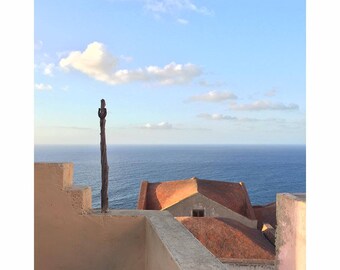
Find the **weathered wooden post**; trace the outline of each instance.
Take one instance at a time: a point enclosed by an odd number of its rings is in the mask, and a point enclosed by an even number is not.
[[[101,199],[101,211],[102,213],[106,213],[108,208],[108,175],[109,167],[107,163],[106,139],[105,132],[105,125],[106,121],[105,118],[107,114],[107,111],[105,107],[106,105],[104,98],[101,101],[101,106],[98,110],[98,115],[100,119],[100,131],[101,139],[100,143],[101,155],[101,168],[102,166],[101,172],[102,178]]]

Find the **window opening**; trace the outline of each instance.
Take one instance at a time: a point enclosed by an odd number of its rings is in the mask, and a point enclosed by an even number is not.
[[[204,209],[193,209],[192,212],[192,216],[195,217],[204,217]]]

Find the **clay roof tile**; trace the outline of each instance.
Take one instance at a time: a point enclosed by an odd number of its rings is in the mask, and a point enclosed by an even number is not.
[[[224,218],[202,217],[203,218],[195,217],[176,217],[176,219],[184,225],[205,247],[217,257],[223,259],[229,258],[230,259],[252,259],[275,260],[275,248],[263,235],[259,230],[250,228],[243,225],[234,220]]]

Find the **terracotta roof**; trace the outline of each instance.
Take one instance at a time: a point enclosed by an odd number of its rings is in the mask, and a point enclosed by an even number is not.
[[[151,183],[148,184],[147,192],[147,196],[146,209],[153,210],[161,210],[170,206],[196,193],[197,193],[197,183],[195,179],[188,179],[186,180],[181,180],[165,182]]]
[[[199,193],[216,202],[238,213],[251,219],[255,219],[254,213],[249,201],[248,193],[243,183],[227,182],[211,180],[204,180],[193,177],[189,179],[152,183],[148,183],[147,188],[141,188],[140,192],[138,205],[139,209],[158,210],[162,210],[194,194]],[[146,204],[141,203],[142,197]],[[145,187],[145,180],[141,186]],[[144,205],[145,209],[141,207]]]
[[[266,205],[259,205],[253,206],[256,218],[259,222],[259,224],[269,223],[273,228],[276,228],[277,223],[276,220],[276,202],[271,203]]]
[[[207,249],[217,257],[221,259],[252,259],[275,260],[275,248],[263,235],[259,230],[250,228],[241,224],[234,220],[223,218],[204,217],[200,218],[196,217],[176,217],[176,219],[184,225]]]

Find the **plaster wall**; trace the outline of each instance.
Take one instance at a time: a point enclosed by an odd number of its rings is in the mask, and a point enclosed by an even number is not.
[[[145,261],[145,230],[146,218],[142,216],[127,216],[121,217],[105,215],[93,215],[89,212],[80,215],[73,198],[69,193],[69,188],[72,183],[73,165],[65,164],[35,164],[35,214],[34,238],[35,270],[73,269],[144,269]],[[87,203],[89,198],[83,198]]]
[[[276,241],[276,269],[281,270],[302,270],[306,269],[306,198],[305,194],[286,194],[277,194],[277,218]]]
[[[192,216],[192,209],[204,209],[205,215],[207,217],[220,217],[229,218],[237,221],[251,228],[257,228],[257,220],[252,220],[237,213],[221,205],[199,193],[197,193],[165,209],[170,212],[173,216],[177,217],[186,216]]]

